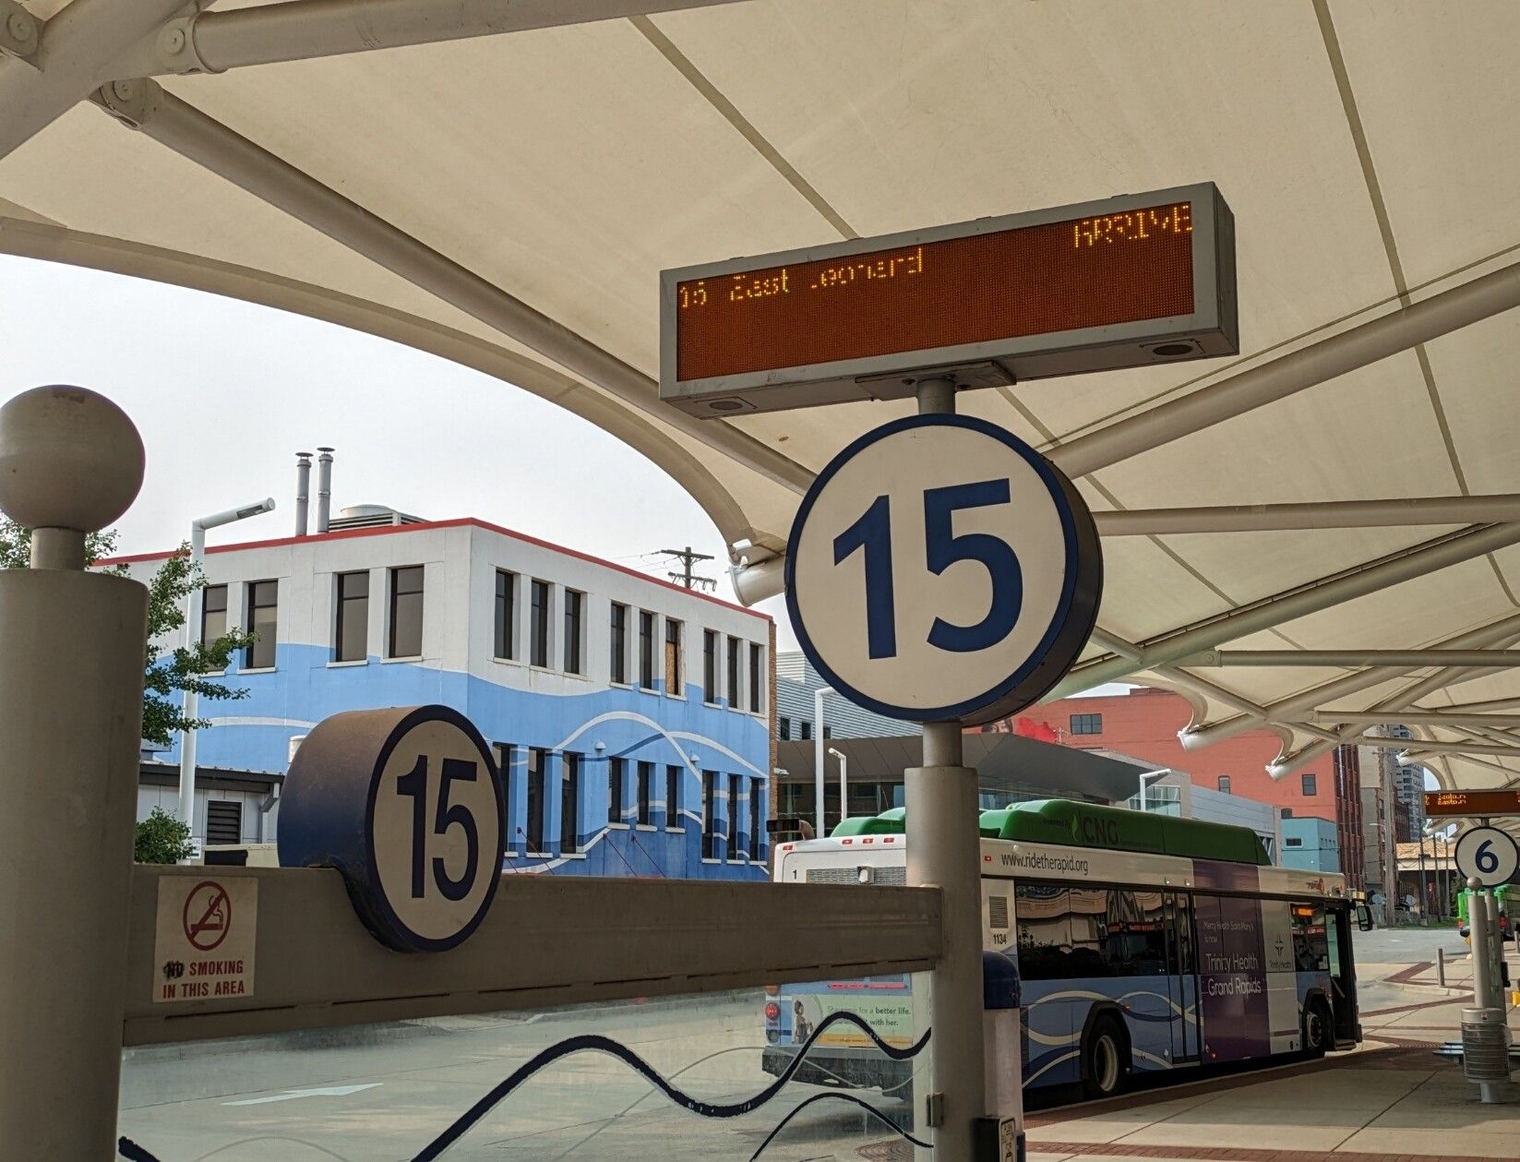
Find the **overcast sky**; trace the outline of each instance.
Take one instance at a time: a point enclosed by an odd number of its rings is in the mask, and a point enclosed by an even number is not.
[[[722,539],[696,502],[655,465],[616,439],[552,404],[494,378],[407,347],[312,319],[176,287],[61,265],[0,256],[1,402],[31,387],[52,383],[78,384],[102,392],[124,408],[140,429],[149,455],[142,494],[119,524],[122,553],[162,550],[185,540],[192,518],[273,495],[279,507],[274,513],[208,532],[209,545],[286,536],[294,532],[294,452],[334,445],[333,508],[369,503],[387,505],[427,519],[475,517],[664,577],[668,568],[653,551],[689,545],[720,558],[705,565],[730,600]],[[762,607],[778,619],[784,649],[793,644],[780,601]]]

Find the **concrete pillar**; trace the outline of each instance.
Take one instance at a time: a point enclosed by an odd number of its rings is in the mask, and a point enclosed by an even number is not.
[[[6,870],[0,881],[0,1078],[0,1140],[6,1157],[33,1159],[106,1159],[114,1156],[127,947],[127,925],[141,724],[147,591],[137,582],[82,570],[84,534],[114,523],[136,496],[143,472],[143,446],[129,419],[106,399],[78,388],[48,387],[24,393],[0,408],[0,509],[37,531],[38,568],[0,572],[0,790],[0,847]]]

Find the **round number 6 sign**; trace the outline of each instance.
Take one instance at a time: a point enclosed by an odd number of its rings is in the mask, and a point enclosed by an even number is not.
[[[1003,717],[1037,701],[1073,665],[1092,630],[1102,590],[1102,555],[1091,514],[1075,488],[1052,464],[1009,432],[977,418],[926,414],[889,423],[854,441],[820,473],[801,504],[790,535],[786,568],[787,605],[806,656],[835,689],[871,711],[903,720],[983,723]]]
[[[457,946],[471,935],[489,910],[500,876],[506,813],[499,772],[480,734],[466,718],[446,706],[342,712],[319,723],[299,747],[283,787],[278,845],[280,864],[286,867],[332,866],[342,872],[359,916],[378,940],[401,951],[443,951]]]

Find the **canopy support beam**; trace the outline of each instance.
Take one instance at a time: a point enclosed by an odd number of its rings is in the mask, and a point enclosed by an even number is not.
[[[222,71],[237,68],[581,24],[733,3],[738,0],[358,0],[289,0],[280,4],[199,14],[176,23],[171,31],[180,33],[166,40],[156,32],[144,38],[115,62],[116,78]]]
[[[1379,738],[1365,738],[1358,741],[1358,745],[1398,750],[1400,759],[1416,759],[1429,754],[1492,754],[1520,758],[1520,743],[1508,744],[1477,742],[1428,741]]]
[[[801,494],[814,478],[810,471],[724,421],[695,419],[659,403],[657,384],[652,378],[328,187],[170,93],[150,79],[105,85],[93,99],[120,121],[480,321],[619,399],[622,403],[734,459],[772,481]]]
[[[1047,455],[1064,473],[1075,479],[1218,424],[1520,305],[1520,263],[1515,263],[1345,331],[1054,448]]]
[[[1484,670],[1467,667],[1440,668],[1440,670],[1371,708],[1372,712],[1387,713],[1392,717],[1435,691],[1486,674]],[[1335,742],[1322,741],[1307,745],[1295,754],[1281,756],[1267,767],[1268,774],[1275,780],[1283,778],[1336,747],[1360,738],[1369,727],[1363,725],[1353,725],[1342,728]],[[1508,630],[1489,645],[1511,645],[1520,634]],[[1479,633],[1491,633],[1497,630],[1501,623]]]
[[[1335,502],[1202,507],[1094,512],[1097,528],[1101,536],[1128,536],[1413,526],[1418,525],[1466,525],[1520,521],[1520,493],[1469,497],[1434,497]]]
[[[0,158],[4,158],[117,74],[110,71],[113,59],[140,39],[152,33],[177,13],[195,8],[184,0],[74,0],[47,22],[34,19],[36,48],[28,57],[0,55]]]
[[[1397,724],[1408,726],[1449,727],[1520,727],[1520,714],[1479,715],[1442,712],[1404,711],[1397,713]],[[1390,715],[1330,708],[1310,712],[1305,716],[1310,722],[1323,725],[1382,725],[1390,722]]]
[[[1116,656],[1078,666],[1047,695],[1044,701],[1053,701],[1109,682],[1118,681],[1138,671],[1173,664],[1195,653],[1318,612],[1520,542],[1520,523],[1478,527],[1427,543],[1255,603],[1142,646],[1140,660]]]
[[[1265,717],[1278,720],[1300,714],[1324,703],[1384,684],[1396,675],[1383,671],[1364,671],[1335,679],[1264,707]],[[1490,624],[1456,635],[1436,644],[1438,648],[1479,648],[1508,646],[1520,633],[1520,614],[1514,614]],[[1261,722],[1249,716],[1237,716],[1217,723],[1192,727],[1180,733],[1179,738],[1186,750],[1197,750],[1258,727]],[[1513,704],[1520,706],[1519,698]]]
[[[1394,668],[1400,673],[1433,665],[1496,668],[1520,668],[1520,651],[1446,650],[1375,650],[1357,651],[1315,650],[1208,650],[1179,659],[1177,665],[1193,667],[1336,667],[1382,669]]]

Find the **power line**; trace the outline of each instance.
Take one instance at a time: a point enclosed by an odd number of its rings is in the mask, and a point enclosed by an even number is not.
[[[715,590],[717,583],[715,579],[694,574],[693,567],[697,562],[716,560],[713,555],[695,552],[690,545],[681,550],[666,549],[658,551],[663,555],[680,560],[683,565],[682,571],[667,573],[671,580],[681,583],[688,590],[698,588]]]

